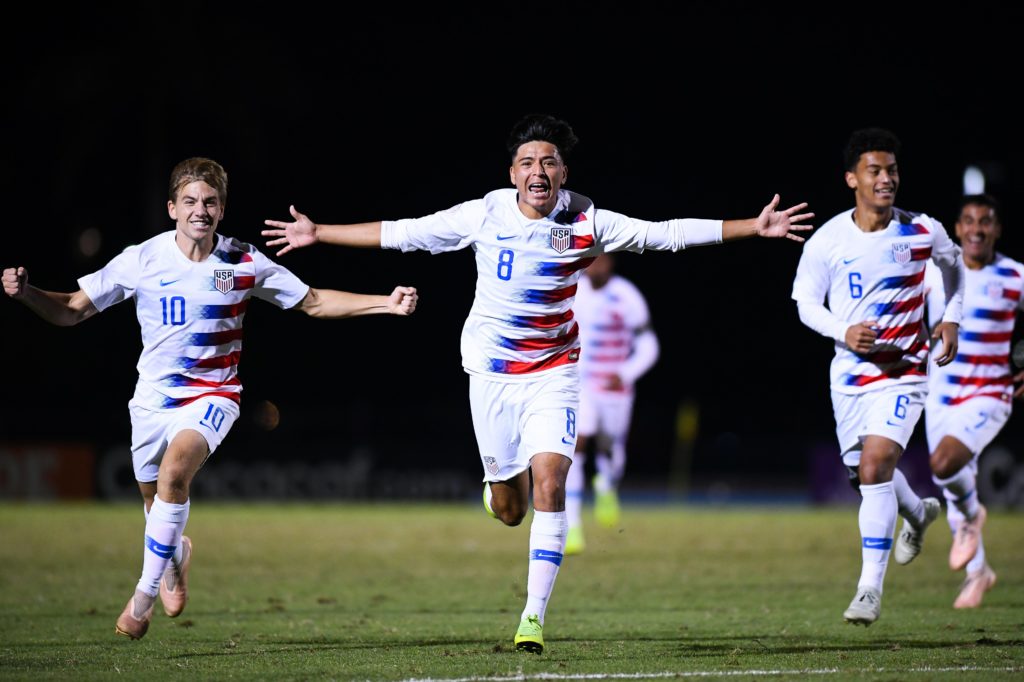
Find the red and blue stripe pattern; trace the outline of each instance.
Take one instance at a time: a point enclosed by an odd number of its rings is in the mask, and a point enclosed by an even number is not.
[[[578,362],[579,356],[579,348],[571,348],[535,361],[519,361],[492,359],[489,368],[491,372],[506,374],[519,375],[540,371]]]
[[[954,406],[976,398],[986,397],[1006,402],[1012,400],[1013,386],[1012,372],[1009,365],[1010,351],[1021,293],[1023,265],[998,255],[996,262],[978,270],[967,270],[965,286],[965,313],[961,322],[959,352],[953,363],[936,370],[931,389],[941,405]]]

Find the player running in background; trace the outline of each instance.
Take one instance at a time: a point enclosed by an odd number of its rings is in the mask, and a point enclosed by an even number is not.
[[[959,334],[959,351],[952,363],[932,371],[925,410],[927,435],[933,479],[940,486],[947,501],[947,517],[954,536],[949,557],[950,568],[955,571],[966,569],[966,577],[953,607],[974,608],[980,606],[984,593],[996,583],[996,575],[987,562],[981,533],[987,514],[977,495],[976,478],[979,455],[1003,428],[1010,416],[1012,398],[1024,395],[1024,384],[1014,391],[1013,383],[1024,381],[1024,371],[1013,377],[1009,364],[1010,346],[1017,315],[1024,306],[1024,265],[997,252],[994,246],[1002,231],[998,204],[992,196],[982,194],[963,197],[955,231],[961,245],[965,267],[964,312]],[[936,323],[943,310],[944,286],[939,272],[929,267],[926,273],[927,300],[930,322]]]
[[[147,633],[158,592],[168,617],[177,617],[185,607],[192,543],[183,533],[189,516],[189,488],[194,475],[225,437],[239,415],[241,384],[237,372],[242,346],[243,320],[251,296],[285,308],[295,308],[313,317],[334,318],[383,313],[410,315],[418,302],[415,288],[398,287],[387,297],[311,288],[248,244],[215,233],[225,213],[228,179],[223,167],[209,159],[193,158],[180,162],[171,173],[167,211],[177,227],[128,248],[101,269],[78,280],[80,289],[72,294],[47,291],[29,285],[25,267],[4,269],[2,277],[5,292],[47,321],[64,327],[77,324],[117,303],[133,298],[142,334],[143,349],[138,362],[139,379],[130,405],[133,467],[144,500],[146,519],[142,576],[116,624],[116,632],[137,640]]]
[[[565,159],[578,139],[567,123],[546,115],[528,115],[514,126],[508,142],[511,188],[495,190],[483,197],[422,218],[343,225],[318,225],[291,206],[294,222],[267,221],[268,246],[282,246],[278,254],[320,242],[348,246],[448,252],[470,247],[475,251],[477,274],[474,303],[464,326],[461,345],[464,370],[470,375],[470,401],[474,427],[484,472],[487,511],[511,527],[520,524],[527,513],[532,483],[534,515],[531,527],[526,602],[514,641],[517,650],[543,652],[542,630],[546,609],[562,558],[566,539],[565,484],[577,438],[579,331],[572,308],[580,272],[603,252],[615,251],[672,250],[752,236],[783,237],[803,241],[795,232],[811,228],[797,224],[813,214],[799,214],[805,203],[777,212],[778,194],[756,218],[732,221],[683,219],[652,223],[595,207],[591,199],[562,188],[568,175]],[[456,163],[466,155],[466,142],[446,139],[437,141],[437,155]]]
[[[595,259],[579,280],[573,310],[578,324],[582,347],[579,364],[581,382],[576,449],[566,483],[566,509],[568,524],[565,554],[576,554],[584,551],[585,543],[581,519],[581,510],[585,485],[585,461],[588,444],[594,443],[596,472],[593,482],[595,498],[595,519],[604,526],[611,528],[619,524],[620,512],[617,490],[625,470],[627,440],[629,435],[634,399],[634,383],[658,361],[659,342],[651,326],[646,300],[633,283],[614,273],[614,255],[602,254]]]
[[[802,323],[836,342],[830,373],[832,401],[843,462],[861,495],[859,525],[862,538],[862,569],[855,597],[843,616],[849,623],[869,625],[879,618],[884,577],[891,550],[897,563],[908,564],[920,551],[925,530],[942,508],[936,498],[918,498],[896,465],[924,408],[930,344],[924,322],[924,272],[927,259],[936,262],[947,285],[942,317],[931,338],[942,341],[942,351],[935,361],[942,366],[955,358],[963,288],[963,268],[959,250],[936,219],[893,208],[900,180],[897,164],[899,140],[888,130],[873,128],[854,131],[844,153],[846,184],[854,191],[855,207],[830,219],[806,242],[792,289]],[[905,520],[893,549],[893,536],[898,512]]]

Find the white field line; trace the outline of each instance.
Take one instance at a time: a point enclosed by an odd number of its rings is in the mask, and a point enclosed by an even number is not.
[[[569,674],[545,673],[498,676],[476,676],[456,678],[409,678],[401,682],[527,682],[531,680],[618,680],[680,678],[722,678],[752,676],[821,675],[877,673],[894,674],[916,674],[962,672],[1024,672],[1024,667],[992,667],[959,666],[955,667],[927,667],[889,668],[885,667],[851,670],[835,668],[811,669],[783,669],[769,670],[761,669],[718,671],[682,671],[674,672]]]

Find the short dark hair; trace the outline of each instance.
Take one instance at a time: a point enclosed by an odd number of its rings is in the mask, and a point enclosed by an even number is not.
[[[964,195],[960,202],[960,209],[958,215],[958,219],[964,208],[970,205],[978,205],[991,208],[997,221],[1000,221],[1001,216],[1001,212],[998,200],[990,194],[984,193],[976,194]]]
[[[880,128],[865,128],[854,131],[851,135],[844,150],[844,166],[847,171],[855,170],[862,154],[873,151],[890,152],[898,157],[901,145],[900,141],[895,134],[888,130]]]
[[[557,148],[563,159],[567,157],[579,140],[569,124],[565,121],[546,114],[529,114],[518,121],[512,128],[507,143],[507,147],[513,161],[520,146],[531,141],[542,141],[551,143]]]

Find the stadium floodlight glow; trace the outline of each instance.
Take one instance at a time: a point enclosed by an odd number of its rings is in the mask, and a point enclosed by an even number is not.
[[[985,192],[985,176],[981,169],[973,165],[966,168],[963,175],[963,193],[966,195],[980,194]]]

